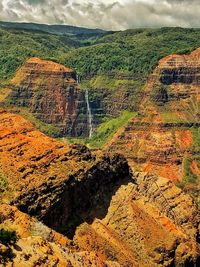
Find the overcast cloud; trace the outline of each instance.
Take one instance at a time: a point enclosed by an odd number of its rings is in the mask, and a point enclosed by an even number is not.
[[[200,27],[200,0],[115,0],[98,0],[96,1],[88,0],[11,0],[0,0],[0,20],[7,21],[32,22],[54,24],[65,24],[81,26],[93,28],[98,28],[118,30],[123,29],[143,27],[177,26],[186,27]]]

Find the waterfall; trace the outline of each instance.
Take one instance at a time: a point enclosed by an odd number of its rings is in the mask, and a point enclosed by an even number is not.
[[[85,91],[85,96],[87,107],[88,122],[89,130],[89,138],[93,137],[92,136],[93,130],[92,119],[92,115],[90,107],[88,94],[88,90]]]
[[[79,83],[80,83],[80,78],[78,74],[76,74],[76,82]]]

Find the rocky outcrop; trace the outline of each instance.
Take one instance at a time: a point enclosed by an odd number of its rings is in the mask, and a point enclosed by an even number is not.
[[[179,127],[175,124],[171,127],[164,123],[155,123],[145,122],[141,123],[139,119],[138,123],[136,120],[129,123],[122,133],[116,136],[111,142],[109,146],[109,151],[123,153],[128,160],[131,166],[142,171],[152,172],[158,175],[161,175],[174,181],[181,180],[184,176],[184,169],[182,168],[183,158],[187,152],[188,157],[192,155],[193,136],[190,128]]]
[[[195,121],[199,121],[199,111],[198,102],[200,98],[200,48],[188,55],[171,55],[160,60],[158,66],[150,77],[146,89],[146,93],[148,92],[151,96],[157,106],[164,105],[164,109],[173,112],[178,112],[180,117],[190,120]]]
[[[12,266],[16,267],[23,266],[38,266],[51,267],[55,266],[62,267],[68,267],[72,266],[79,267],[95,266],[101,267],[110,266],[105,262],[93,253],[85,251],[80,251],[77,247],[73,246],[73,243],[65,237],[55,232],[35,219],[21,212],[14,207],[6,205],[0,205],[0,209],[1,221],[0,225],[1,229],[6,229],[9,231],[16,231],[18,239],[16,243],[8,247],[7,245],[0,244],[0,262],[1,266]]]
[[[189,196],[185,195],[167,179],[146,174],[147,173],[135,173],[134,177],[135,183],[130,182],[126,185],[121,186],[113,197],[107,213],[106,217],[101,220],[97,219],[90,225],[85,223],[78,227],[75,236],[74,241],[81,249],[85,249],[96,252],[99,257],[117,261],[122,266],[182,266],[194,266],[199,264],[199,248],[196,242],[198,221],[197,212],[193,201]]]
[[[139,115],[135,118],[123,129],[118,132],[104,150],[121,153],[126,156],[133,169],[160,175],[174,181],[185,179],[186,183],[192,183],[198,192],[200,183],[198,171],[192,167],[194,163],[199,169],[200,164],[199,149],[199,117],[200,111],[199,107],[200,95],[200,86],[199,82],[200,68],[200,49],[198,49],[188,55],[171,55],[164,58],[159,61],[158,66],[148,80],[144,89],[144,93],[143,98],[140,104]]]
[[[31,58],[24,63],[24,64],[17,72],[11,83],[14,88],[9,98],[10,103],[16,106],[27,107],[34,116],[45,123],[52,124],[60,129],[60,135],[65,136],[88,136],[89,131],[88,127],[87,108],[85,98],[85,92],[80,90],[76,80],[77,79],[75,71],[71,69],[51,61],[47,61],[36,58]]]
[[[36,130],[32,125],[20,116],[1,110],[0,117],[0,155],[1,177],[4,182],[5,187],[1,189],[1,201],[9,203],[18,207],[18,209],[7,205],[0,206],[1,228],[8,227],[17,231],[20,238],[12,249],[16,256],[13,260],[16,267],[25,262],[30,265],[36,264],[40,266],[71,266],[132,266],[156,267],[171,266],[194,266],[199,263],[198,229],[199,220],[196,206],[192,198],[186,195],[168,180],[160,177],[139,173],[132,174],[124,157],[117,154],[103,154],[99,152],[92,153],[87,147],[80,145],[69,146],[48,137]],[[38,219],[33,219],[21,212],[28,214]],[[57,231],[51,230],[42,223]],[[67,238],[56,232],[64,234]]]
[[[119,180],[125,179],[129,174],[129,167],[125,159],[118,155],[94,155],[85,147],[80,145],[68,146],[47,137],[34,129],[32,125],[24,119],[19,116],[2,111],[0,118],[0,126],[1,130],[0,137],[0,163],[2,167],[2,173],[4,177],[7,177],[10,190],[12,193],[12,198],[8,194],[3,197],[7,198],[21,210],[35,216],[53,228],[62,228],[72,219],[71,215],[74,210],[79,214],[89,208],[92,202],[93,196],[100,194],[104,187],[111,188]],[[95,200],[98,201],[98,196]]]
[[[171,55],[159,61],[159,70],[161,75],[160,79],[161,83],[166,84],[179,83],[183,84],[187,84],[200,85],[200,74],[199,76],[200,68],[200,47],[189,55]]]

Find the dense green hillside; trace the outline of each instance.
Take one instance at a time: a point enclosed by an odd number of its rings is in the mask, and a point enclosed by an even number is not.
[[[51,58],[55,59],[60,58],[62,54],[68,53],[70,49],[81,45],[77,42],[72,40],[69,37],[44,33],[38,32],[27,31],[17,30],[5,30],[0,28],[0,81],[6,80],[10,78],[14,73],[19,66],[28,58],[34,56],[45,58]]]
[[[106,74],[110,72],[130,74],[145,79],[155,66],[160,58],[172,53],[183,53],[188,52],[200,46],[200,29],[194,29],[171,28],[153,29],[143,29],[129,30],[121,32],[111,33],[79,28],[68,28],[68,35],[60,34],[60,30],[58,35],[42,32],[37,30],[33,24],[28,25],[30,30],[0,28],[0,79],[1,81],[11,77],[15,71],[23,62],[27,57],[36,56],[44,58],[52,58],[59,62],[77,69],[82,75],[95,74]],[[49,25],[40,26],[36,25],[39,30],[48,30]],[[59,26],[51,26],[53,31]],[[60,26],[62,30],[67,29]]]
[[[186,53],[200,46],[200,29],[165,28],[160,29],[146,29],[128,30],[123,32],[119,32],[105,36],[97,40],[95,44],[89,47],[82,47],[74,51],[70,51],[61,61],[77,68],[82,74],[97,73],[101,72],[106,73],[110,71],[118,71],[128,73],[137,74],[141,79],[141,76],[146,77],[154,68],[160,58],[173,53]]]
[[[86,37],[91,38],[101,37],[108,33],[107,31],[100,29],[92,29],[67,25],[52,25],[33,23],[24,23],[6,22],[0,21],[0,26],[10,29],[27,30],[37,31],[41,31],[54,34],[66,35],[70,35],[70,36],[75,38],[86,39]]]

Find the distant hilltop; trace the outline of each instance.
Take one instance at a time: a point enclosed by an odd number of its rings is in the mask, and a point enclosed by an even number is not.
[[[53,25],[43,24],[33,23],[21,22],[23,23],[15,22],[8,22],[0,21],[0,26],[7,28],[14,29],[19,29],[36,31],[40,31],[54,34],[69,35],[79,35],[83,34],[85,35],[98,34],[100,35],[106,33],[107,31],[100,29],[92,29],[81,27],[74,26],[68,25]]]

